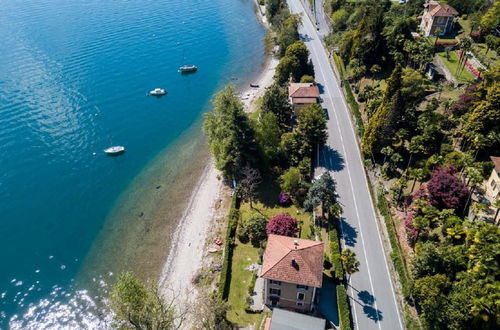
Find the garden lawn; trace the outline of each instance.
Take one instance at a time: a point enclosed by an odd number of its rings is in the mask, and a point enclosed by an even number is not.
[[[246,303],[246,297],[249,297],[248,289],[251,282],[253,273],[245,269],[250,265],[257,262],[259,259],[259,249],[252,246],[251,243],[244,244],[237,240],[236,241],[236,246],[234,249],[231,272],[231,281],[228,300],[230,308],[227,314],[227,317],[229,321],[240,326],[254,325],[258,326],[265,314],[250,314],[245,311]]]
[[[479,59],[483,64],[492,68],[496,66],[500,65],[500,59],[496,52],[490,48],[486,54],[486,50],[489,49],[485,43],[476,43],[475,45],[480,57]]]
[[[311,214],[294,205],[286,206],[280,205],[278,202],[278,196],[280,192],[280,188],[276,183],[276,179],[267,175],[263,175],[263,181],[259,186],[257,199],[252,204],[253,208],[251,208],[249,203],[241,203],[240,210],[241,217],[240,224],[254,214],[260,214],[267,218],[268,220],[274,216],[282,213],[286,213],[297,219],[301,224],[300,229],[301,227],[300,238],[308,238],[310,233]]]
[[[465,67],[459,76],[455,75],[459,64],[459,55],[453,51],[449,53],[449,61],[446,56],[446,52],[442,52],[438,53],[443,62],[452,75],[461,83],[469,83],[475,81],[475,78],[471,72]]]

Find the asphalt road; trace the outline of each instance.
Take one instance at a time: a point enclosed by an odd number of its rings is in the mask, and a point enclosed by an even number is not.
[[[308,16],[303,14],[299,33],[309,49],[315,70],[315,76],[319,86],[322,100],[322,106],[328,110],[328,138],[327,145],[318,151],[318,162],[315,173],[330,171],[337,183],[337,188],[344,212],[341,221],[341,228],[343,245],[355,251],[360,262],[359,271],[351,276],[348,291],[352,308],[355,329],[403,329],[403,327],[385,254],[360,154],[353,127],[345,100],[328,60],[328,56],[322,44],[315,26]],[[303,13],[304,8],[300,0],[287,0],[292,13]]]

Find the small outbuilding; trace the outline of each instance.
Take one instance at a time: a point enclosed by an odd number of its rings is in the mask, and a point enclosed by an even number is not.
[[[320,94],[318,86],[312,83],[290,83],[288,88],[289,100],[296,115],[300,109],[311,104],[318,103]]]
[[[324,330],[326,325],[326,320],[319,318],[299,313],[289,311],[277,308],[275,308],[271,318],[266,319],[264,330],[305,330],[303,329],[312,330]]]

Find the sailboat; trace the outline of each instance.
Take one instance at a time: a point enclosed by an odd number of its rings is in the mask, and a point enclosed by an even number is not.
[[[196,72],[198,68],[197,67],[197,66],[193,64],[191,65],[182,65],[179,69],[178,71],[181,73],[191,73]],[[184,50],[183,52],[183,62],[185,61]]]

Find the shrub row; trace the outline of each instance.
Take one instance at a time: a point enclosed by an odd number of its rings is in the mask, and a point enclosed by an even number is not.
[[[343,79],[344,75],[344,70],[341,58],[339,57],[337,53],[334,52],[333,55],[334,61],[336,65],[341,79]]]
[[[356,125],[359,137],[360,136],[362,136],[364,131],[364,126],[358,104],[353,94],[350,84],[347,81],[344,85],[346,93],[347,101],[351,110],[352,113],[355,118]]]
[[[239,199],[236,194],[234,194],[231,203],[228,219],[228,225],[226,233],[224,250],[223,251],[223,262],[220,277],[218,289],[219,295],[223,301],[227,300],[229,294],[229,290],[231,279],[231,267],[236,231],[239,219]]]
[[[396,229],[392,219],[388,203],[384,196],[383,190],[379,187],[377,197],[378,207],[381,214],[384,218],[392,249],[391,255],[391,259],[397,272],[399,276],[402,287],[402,291],[403,295],[407,298],[409,297],[411,284],[407,274],[407,270],[396,233]]]
[[[359,136],[362,136],[364,129],[364,125],[359,108],[358,104],[355,98],[349,83],[347,82],[343,84],[345,90],[346,98],[352,113],[355,118],[356,124],[357,129]],[[338,70],[340,78],[343,82],[344,79],[344,68],[342,59],[338,55],[335,51],[333,54],[334,61]]]
[[[351,328],[350,312],[347,293],[345,287],[341,284],[336,286],[337,300],[339,317],[340,329],[343,330],[350,330]]]
[[[341,261],[340,256],[340,247],[338,235],[336,228],[332,225],[329,231],[331,261],[333,268],[332,272],[337,279],[342,280],[344,277],[344,272]]]

